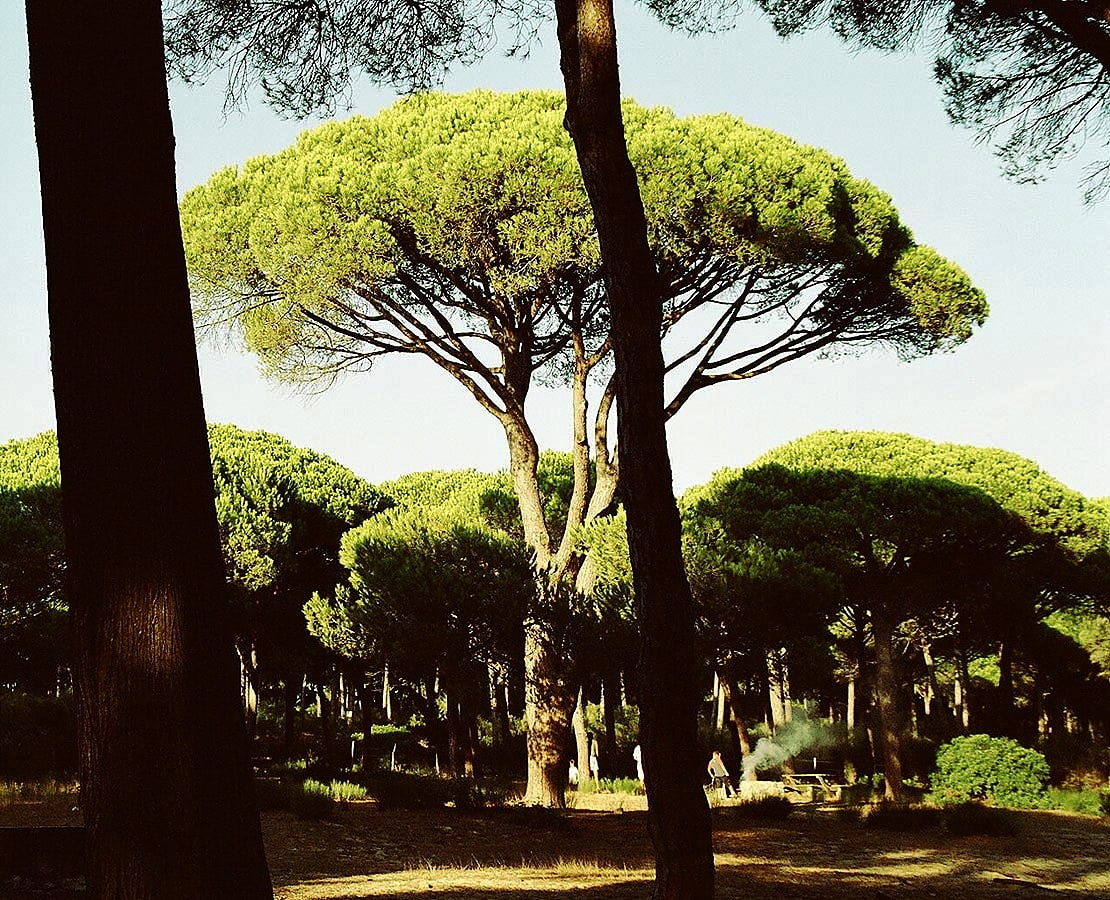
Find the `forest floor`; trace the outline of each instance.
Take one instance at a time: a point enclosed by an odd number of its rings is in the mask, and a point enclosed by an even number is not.
[[[643,798],[584,795],[564,817],[515,808],[470,812],[455,810],[383,810],[365,803],[338,810],[331,820],[305,821],[283,810],[263,813],[263,827],[277,900],[340,900],[400,896],[422,900],[438,896],[477,900],[549,900],[568,895],[591,900],[628,900],[650,896],[653,862]],[[1051,812],[1013,813],[1017,834],[1005,837],[952,837],[937,826],[911,832],[889,831],[842,820],[833,808],[805,804],[784,820],[760,822],[739,818],[728,807],[713,811],[719,900],[774,896],[778,900],[811,900],[952,897],[969,900],[1042,896],[1110,898],[1110,823],[1089,817]],[[73,812],[29,804],[21,808],[0,808],[0,824],[73,824]],[[18,885],[0,882],[0,898],[80,898],[78,885]]]

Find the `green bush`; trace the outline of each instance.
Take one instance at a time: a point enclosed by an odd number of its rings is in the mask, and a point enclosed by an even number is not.
[[[352,801],[363,800],[367,799],[367,789],[361,785],[345,781],[332,780],[329,786],[334,800],[343,805]]]
[[[866,827],[901,832],[915,832],[934,827],[940,822],[940,812],[934,807],[885,802],[881,802],[860,808],[860,820]]]
[[[984,801],[1015,808],[1042,808],[1047,802],[1046,786],[1049,776],[1049,766],[1043,755],[1020,745],[1011,739],[979,734],[956,738],[937,751],[937,768],[932,779],[932,788],[929,799],[939,805],[948,806],[974,801]]]
[[[332,814],[335,804],[331,786],[309,778],[298,786],[294,786],[290,794],[290,808],[298,816],[305,819],[322,819],[327,818]]]
[[[1103,815],[1100,791],[1094,790],[1068,789],[1063,788],[1048,788],[1046,807],[1070,812],[1095,816]]]
[[[1110,816],[1110,790],[1104,790],[1099,793],[1099,801],[1100,811],[1103,816]]]
[[[984,835],[989,836],[1010,836],[1016,833],[1016,827],[1012,816],[1007,811],[972,802],[957,805],[945,809],[943,816],[944,827],[948,833],[954,836]]]

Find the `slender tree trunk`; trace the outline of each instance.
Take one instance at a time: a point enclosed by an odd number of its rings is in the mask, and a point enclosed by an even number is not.
[[[715,890],[709,809],[702,791],[697,747],[694,618],[681,552],[680,522],[674,498],[665,427],[661,342],[662,294],[647,238],[647,228],[635,172],[628,158],[621,112],[615,25],[611,0],[556,0],[557,25],[567,100],[566,126],[572,137],[596,223],[610,307],[614,348],[621,478],[641,639],[641,738],[649,806],[649,825],[656,854],[655,900],[710,900]]]
[[[172,132],[165,81],[160,6],[156,0],[27,0],[31,80],[42,189],[53,369],[62,477],[69,586],[76,634],[75,660],[83,814],[87,823],[89,899],[259,898],[272,896],[253,793],[221,555],[176,199]]]
[[[576,764],[580,771],[588,771],[589,747],[585,716],[585,708],[586,704],[584,688],[579,688],[578,699],[572,719],[572,727],[575,737],[576,755]]]
[[[621,686],[621,674],[619,670],[607,669],[602,678],[602,721],[605,738],[605,743],[608,748],[615,748],[617,743],[616,734],[616,711],[623,701]]]
[[[291,678],[287,677],[283,682],[283,751],[286,758],[290,759],[294,757],[299,743],[297,734],[296,721],[296,709],[299,690]]]
[[[958,718],[958,724],[963,732],[966,733],[970,730],[971,720],[969,702],[969,689],[970,679],[967,654],[961,649],[957,654],[957,664],[954,691],[954,702]]]
[[[1009,640],[1004,640],[999,644],[998,657],[999,676],[998,705],[997,714],[1001,732],[1006,736],[1014,737],[1017,731],[1014,698],[1013,663],[1013,643]]]
[[[457,692],[449,688],[444,691],[446,700],[447,753],[448,769],[452,776],[464,776],[464,735],[462,731],[463,726],[460,714]]]
[[[899,684],[894,657],[894,624],[882,610],[872,610],[872,622],[876,660],[876,697],[879,713],[882,756],[886,799],[897,802],[901,800],[903,792],[901,754],[901,736],[902,712],[899,694]]]
[[[721,678],[720,685],[726,699],[739,745],[742,759],[751,755],[753,748],[750,734],[744,721],[740,701],[740,695],[737,684],[730,679]],[[744,767],[744,777],[748,780],[754,781],[759,779],[754,767]]]
[[[849,680],[847,686],[847,692],[846,725],[848,733],[851,734],[856,725],[857,717],[857,679],[854,674]]]

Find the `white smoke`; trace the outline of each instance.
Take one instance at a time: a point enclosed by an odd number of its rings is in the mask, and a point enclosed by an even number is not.
[[[781,767],[786,760],[797,755],[803,750],[815,751],[834,742],[835,738],[831,728],[823,721],[809,719],[803,707],[794,707],[791,720],[779,728],[772,738],[764,737],[758,740],[753,751],[742,758],[743,776],[746,781],[754,771]]]

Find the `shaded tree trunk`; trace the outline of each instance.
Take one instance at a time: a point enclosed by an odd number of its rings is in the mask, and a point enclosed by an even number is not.
[[[165,81],[160,6],[156,0],[90,0],[79,5],[59,0],[28,0],[27,9],[33,103],[41,175],[53,370],[62,479],[69,586],[74,622],[82,808],[87,828],[89,898],[260,898],[272,896],[252,786],[215,510],[212,478],[176,201],[172,132]]]
[[[567,100],[566,124],[574,144],[597,227],[611,315],[615,366],[621,477],[641,641],[641,738],[649,806],[649,826],[656,854],[655,900],[709,900],[715,891],[709,809],[700,783],[696,723],[697,702],[693,608],[681,554],[680,522],[674,498],[666,436],[661,343],[662,294],[647,239],[647,228],[635,172],[628,158],[621,113],[615,25],[611,0],[556,0],[557,27]]]
[[[574,733],[576,752],[576,764],[580,771],[588,771],[589,747],[589,740],[586,726],[585,713],[586,700],[584,688],[579,688],[578,699],[572,719],[572,728]]]
[[[901,754],[901,735],[902,711],[899,693],[899,684],[894,656],[894,624],[882,610],[872,610],[872,621],[876,661],[876,678],[875,690],[880,722],[880,736],[886,799],[897,802],[901,800],[903,792]]]
[[[299,742],[297,734],[296,717],[296,711],[299,689],[289,676],[283,680],[283,751],[286,758],[290,759],[295,757]]]

